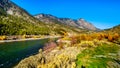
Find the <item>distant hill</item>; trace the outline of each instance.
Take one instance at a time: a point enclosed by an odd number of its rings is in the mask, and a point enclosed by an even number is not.
[[[72,27],[70,26],[57,23],[49,24],[43,23],[45,22],[41,20],[41,21],[35,18],[31,15],[25,10],[15,4],[9,0],[0,0],[0,35],[25,35],[23,34],[32,35],[37,35],[41,34],[43,35],[58,34],[62,34],[66,32],[70,33],[72,32],[79,33],[77,32],[82,32],[87,31],[79,28]]]
[[[114,26],[113,28],[106,29],[103,31],[108,31],[112,33],[119,33],[120,35],[120,25],[116,25],[118,26]]]
[[[43,22],[44,22],[48,24],[56,23],[60,23],[66,25],[79,28],[90,30],[94,30],[92,31],[98,30],[94,25],[81,18],[77,20],[72,19],[68,18],[59,18],[55,16],[48,14],[40,14],[33,16]]]

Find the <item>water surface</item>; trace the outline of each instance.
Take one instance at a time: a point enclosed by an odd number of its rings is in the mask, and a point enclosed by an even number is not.
[[[11,68],[11,66],[15,65],[17,63],[21,60],[25,58],[26,57],[31,56],[29,55],[33,55],[39,52],[38,51],[38,50],[43,47],[44,44],[48,42],[48,39],[42,39],[40,40],[32,40],[22,41],[12,42],[0,43],[0,68]]]

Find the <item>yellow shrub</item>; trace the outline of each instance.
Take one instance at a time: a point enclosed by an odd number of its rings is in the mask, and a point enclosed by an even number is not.
[[[23,36],[22,34],[22,39],[25,39],[26,37],[25,33]]]
[[[95,47],[95,45],[93,41],[81,41],[81,44],[80,42],[79,46],[86,47]]]
[[[0,40],[5,40],[6,38],[6,36],[0,36]]]

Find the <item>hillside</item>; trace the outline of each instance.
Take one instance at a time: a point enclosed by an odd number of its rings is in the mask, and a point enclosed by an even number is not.
[[[43,35],[58,34],[64,34],[66,32],[70,33],[73,32],[80,32],[85,31],[78,28],[71,27],[66,25],[54,23],[52,24],[47,24],[38,20],[31,15],[26,11],[12,2],[8,0],[1,0],[0,3],[0,35],[25,35],[23,34],[30,35]]]
[[[40,14],[33,16],[43,22],[48,23],[46,24],[58,23],[70,26],[74,27],[79,28],[90,30],[94,30],[92,31],[98,30],[94,25],[81,18],[77,20],[72,19],[68,18],[59,18],[55,16],[48,14]]]
[[[120,25],[118,25],[111,28],[107,29],[104,30],[104,32],[108,31],[107,32],[115,33],[119,33],[120,35]]]

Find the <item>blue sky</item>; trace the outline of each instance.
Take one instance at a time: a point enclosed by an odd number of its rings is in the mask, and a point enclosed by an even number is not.
[[[89,22],[90,22],[96,26],[97,27],[103,29],[110,28],[119,24],[120,24],[120,0],[12,0],[12,1],[26,10],[31,14],[33,15],[41,13],[50,14],[55,15],[53,16],[61,17],[66,18],[64,17],[75,19],[83,18]]]

